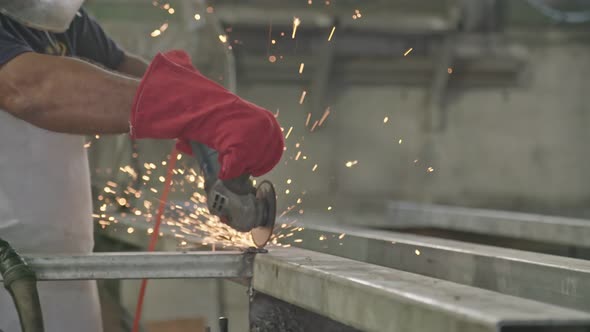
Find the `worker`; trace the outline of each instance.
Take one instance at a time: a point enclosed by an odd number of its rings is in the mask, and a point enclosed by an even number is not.
[[[89,168],[83,135],[130,133],[133,138],[177,139],[179,150],[189,152],[188,141],[198,141],[218,151],[221,168],[220,179],[229,179],[244,174],[257,176],[268,173],[278,162],[285,147],[281,130],[273,114],[232,94],[220,86],[204,77],[193,67],[187,54],[179,50],[157,55],[149,65],[137,57],[126,52],[110,39],[95,20],[81,7],[83,0],[0,0],[0,140],[0,237],[8,241],[21,253],[65,254],[89,254],[93,248],[93,232]],[[101,317],[95,282],[40,282],[39,291],[46,329],[50,332],[102,332]],[[20,332],[17,314],[8,293],[0,288],[0,330],[4,332]]]

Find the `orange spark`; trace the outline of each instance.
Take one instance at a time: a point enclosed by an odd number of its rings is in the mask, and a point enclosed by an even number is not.
[[[285,137],[285,139],[288,139],[293,129],[293,126],[291,126],[287,133]]]
[[[330,113],[331,112],[329,106],[325,111],[323,115],[318,124],[320,126],[322,126],[323,122],[326,120]]]
[[[313,132],[318,124],[319,122],[320,121],[316,120],[313,125],[310,131]]]
[[[300,98],[299,104],[303,104],[304,101],[306,96],[307,92],[305,89],[302,93],[301,97]]]
[[[349,161],[345,163],[345,166],[349,168],[353,167],[354,165],[358,164],[358,160],[353,160],[355,161]]]
[[[301,20],[299,18],[295,17],[294,16],[293,23],[293,28],[292,35],[292,39],[295,39],[297,31],[298,26],[301,24]]]
[[[332,41],[331,40],[334,34],[336,28],[335,25],[332,29],[330,34],[328,38],[328,41]]]
[[[311,115],[311,111],[310,114],[309,112],[305,123],[305,127],[308,127],[311,117],[312,113]]]

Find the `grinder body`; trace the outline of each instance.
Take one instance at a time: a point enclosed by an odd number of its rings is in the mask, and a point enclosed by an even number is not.
[[[220,180],[218,176],[220,169],[217,152],[203,144],[196,142],[191,142],[191,147],[205,178],[205,189],[207,196],[207,203],[210,213],[216,215],[225,223],[239,232],[251,232],[253,240],[257,247],[264,247],[270,238],[274,226],[276,214],[276,197],[274,188],[270,182],[264,180],[257,189],[253,184],[249,174],[245,174],[231,180]]]

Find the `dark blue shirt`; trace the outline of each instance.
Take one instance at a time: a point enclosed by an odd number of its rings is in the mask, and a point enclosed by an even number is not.
[[[108,37],[100,26],[85,10],[81,9],[76,16],[67,31],[63,33],[53,33],[29,28],[5,15],[0,14],[0,65],[4,64],[19,54],[26,52],[33,52],[45,54],[76,57],[85,59],[111,69],[116,69],[121,63],[124,57],[124,53],[116,43]]]

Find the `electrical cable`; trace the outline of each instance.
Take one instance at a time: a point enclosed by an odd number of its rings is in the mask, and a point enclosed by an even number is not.
[[[148,251],[154,251],[158,240],[160,227],[164,210],[165,210],[169,192],[171,188],[172,184],[173,173],[179,153],[176,149],[173,149],[168,161],[168,167],[163,191],[160,199],[160,203],[157,211],[155,223],[148,247]],[[147,284],[148,279],[142,279],[141,285],[138,298],[132,332],[139,332],[139,327]]]

